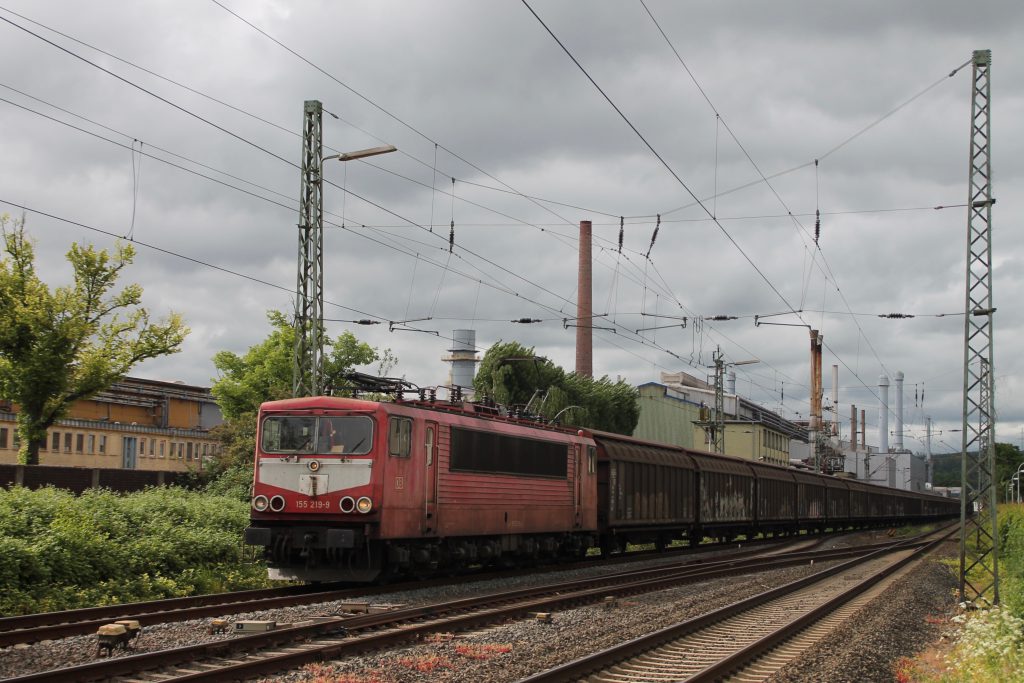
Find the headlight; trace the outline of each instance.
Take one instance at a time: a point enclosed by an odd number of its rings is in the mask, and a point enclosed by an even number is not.
[[[252,499],[252,504],[253,508],[257,511],[262,512],[266,510],[269,504],[267,497],[263,495],[258,495]]]
[[[319,461],[314,460],[310,460],[307,464],[308,469],[312,472],[316,472],[320,469],[321,465]]]
[[[281,512],[285,507],[286,502],[283,497],[279,495],[275,495],[269,500],[270,509],[275,512]]]
[[[364,496],[359,498],[356,504],[356,508],[357,508],[359,512],[365,514],[371,511],[372,507],[372,502],[370,498]]]
[[[339,509],[344,513],[351,513],[355,508],[356,504],[354,499],[350,496],[344,496],[339,502]]]

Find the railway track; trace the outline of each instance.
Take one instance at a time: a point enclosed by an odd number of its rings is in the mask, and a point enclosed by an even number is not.
[[[809,577],[763,593],[707,614],[658,631],[524,679],[521,683],[546,683],[570,681],[587,681],[593,683],[629,683],[657,680],[703,683],[713,681],[761,681],[790,662],[883,591],[887,584],[883,583],[946,540],[952,532],[947,529],[933,534],[932,540],[902,547],[890,552],[879,550],[863,558],[849,561]]]
[[[914,540],[876,546],[827,551],[807,551],[752,558],[739,558],[659,567],[570,581],[382,613],[324,619],[315,623],[304,623],[272,631],[167,650],[98,661],[74,667],[41,672],[7,680],[13,682],[87,681],[104,679],[134,681],[185,681],[238,679],[267,674],[321,660],[337,658],[360,651],[391,646],[432,632],[465,630],[530,613],[601,601],[609,596],[622,596],[654,591],[679,584],[773,568],[833,560],[871,552],[885,552],[900,545],[914,545],[922,542]]]
[[[0,618],[0,648],[71,636],[95,633],[100,626],[121,619],[135,619],[145,626],[210,617],[359,598],[370,592],[377,594],[409,589],[410,582],[385,586],[355,587],[332,584],[293,586],[205,595]],[[763,547],[778,544],[777,539],[769,541],[753,541],[740,544],[710,544],[668,552],[669,557],[677,552],[682,555],[742,548],[732,553],[733,558],[764,552]],[[602,559],[530,569],[534,572],[547,571],[553,572],[601,564],[616,564],[651,558],[654,553],[640,551]],[[459,579],[461,581],[480,581],[511,576],[512,572],[479,572]],[[792,537],[786,540],[810,547],[819,545],[826,537],[819,536],[812,538]],[[442,585],[451,581],[448,577],[415,582],[416,587]],[[688,562],[703,562],[699,555]]]

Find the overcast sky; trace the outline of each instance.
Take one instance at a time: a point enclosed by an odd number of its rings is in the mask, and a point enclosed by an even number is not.
[[[70,279],[63,256],[74,240],[110,249],[117,236],[136,240],[137,259],[123,278],[143,285],[145,305],[156,315],[179,311],[192,329],[181,353],[136,367],[134,376],[207,385],[217,376],[210,358],[220,349],[241,353],[267,336],[266,310],[294,310],[303,100],[322,100],[325,155],[391,143],[400,153],[325,167],[325,317],[385,321],[372,327],[329,321],[331,336],[347,330],[400,359],[394,373],[422,386],[445,384],[452,329],[475,328],[481,353],[497,340],[517,340],[570,370],[574,361],[576,282],[578,221],[595,222],[594,283],[595,373],[639,384],[680,369],[705,378],[719,345],[728,361],[761,360],[737,368],[739,394],[791,417],[808,415],[809,347],[807,327],[754,325],[755,314],[771,322],[813,326],[824,333],[824,390],[831,396],[831,365],[840,365],[839,413],[846,436],[851,403],[867,410],[869,443],[877,444],[879,374],[905,373],[906,446],[923,452],[925,415],[937,421],[934,451],[958,450],[962,402],[966,212],[971,76],[971,51],[991,48],[993,216],[997,439],[1018,444],[1024,439],[1024,362],[1021,358],[1024,148],[1024,2],[976,2],[573,2],[531,0],[528,4],[628,120],[622,118],[522,1],[316,2],[186,0],[102,2],[0,0],[0,213],[26,214],[42,277],[53,286]],[[821,211],[820,250],[814,247],[815,210]],[[528,326],[508,322],[524,316],[544,321]],[[913,319],[879,319],[888,312],[915,315]],[[620,216],[625,217],[623,249],[618,248]]]

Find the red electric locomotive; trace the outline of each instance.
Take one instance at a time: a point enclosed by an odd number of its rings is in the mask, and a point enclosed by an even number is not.
[[[263,547],[272,578],[314,581],[338,580],[369,581],[395,574],[423,575],[478,564],[505,564],[583,555],[596,541],[597,516],[595,442],[580,432],[505,419],[472,404],[436,402],[379,402],[337,397],[310,397],[265,403],[259,412],[251,526],[245,532],[245,542]]]

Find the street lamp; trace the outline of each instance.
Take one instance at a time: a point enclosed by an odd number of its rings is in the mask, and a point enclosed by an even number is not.
[[[293,396],[316,396],[322,392],[323,322],[323,218],[322,172],[324,161],[331,159],[346,161],[397,151],[395,147],[390,145],[326,156],[322,156],[322,103],[316,100],[309,100],[304,103],[302,177],[299,206],[298,267],[296,288],[295,341],[293,360]]]
[[[1024,469],[1024,462],[1019,464],[1019,465],[1015,474],[1011,480],[1017,482],[1016,489],[1016,502],[1019,503],[1021,502],[1021,495],[1020,478],[1022,469]]]
[[[321,164],[325,161],[336,159],[340,161],[349,161],[388,153],[397,151],[396,147],[392,145],[386,145],[350,152],[341,153],[327,156],[321,159]]]

